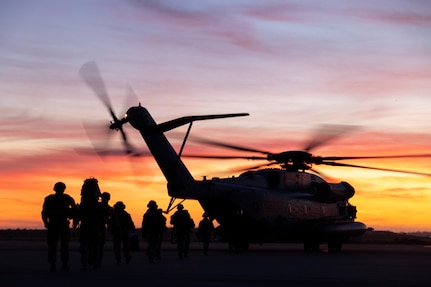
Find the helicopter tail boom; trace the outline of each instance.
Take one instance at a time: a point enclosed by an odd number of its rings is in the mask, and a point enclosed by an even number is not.
[[[140,132],[150,151],[168,182],[168,191],[170,196],[181,198],[196,198],[197,194],[194,188],[194,179],[179,157],[177,153],[167,139],[163,132],[158,128],[156,123],[148,111],[142,106],[132,107],[127,111],[127,118],[129,123]]]
[[[158,164],[168,183],[168,192],[170,196],[178,198],[199,199],[199,191],[194,179],[182,161],[179,155],[172,146],[164,134],[164,132],[168,131],[185,124],[200,120],[214,119],[230,117],[246,116],[246,113],[213,115],[193,116],[179,118],[159,124],[157,124],[146,109],[140,106],[130,108],[127,112],[127,120],[135,129],[139,130],[149,149]]]

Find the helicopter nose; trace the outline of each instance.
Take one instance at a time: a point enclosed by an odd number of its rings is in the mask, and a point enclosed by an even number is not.
[[[340,183],[344,186],[345,190],[344,189],[345,198],[348,199],[352,197],[355,193],[355,188],[354,190],[353,186],[348,183],[343,181],[343,182]]]

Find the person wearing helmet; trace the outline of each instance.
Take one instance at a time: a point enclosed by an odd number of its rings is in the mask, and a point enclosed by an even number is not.
[[[206,212],[203,215],[203,219],[199,222],[198,229],[198,236],[201,241],[202,241],[204,254],[206,256],[208,252],[209,246],[212,236],[214,232],[214,226],[212,221]]]
[[[178,204],[177,210],[171,217],[170,223],[173,225],[173,231],[172,235],[175,239],[177,244],[178,256],[179,259],[187,258],[189,249],[190,241],[190,237],[191,229],[195,227],[195,224],[188,211],[184,209],[183,204]]]
[[[59,238],[60,238],[61,262],[62,262],[61,271],[69,271],[69,242],[71,237],[70,232],[69,223],[69,219],[76,220],[77,208],[75,201],[70,195],[64,193],[66,186],[63,182],[56,182],[53,188],[56,194],[51,194],[45,197],[41,214],[44,225],[47,229],[48,257],[48,260],[50,264],[50,272],[56,272],[57,244]]]
[[[121,265],[121,248],[122,246],[124,256],[127,264],[129,263],[131,259],[129,237],[135,233],[135,226],[130,214],[125,210],[126,206],[122,201],[119,201],[114,204],[113,209],[113,216],[111,232],[113,236],[114,253],[117,263],[117,265]]]
[[[157,246],[156,251],[156,257],[157,259],[161,259],[161,247],[163,239],[163,232],[164,234],[167,230],[166,222],[166,218],[163,214],[163,210],[160,208],[158,208],[158,211],[162,221],[161,227],[162,225],[162,232],[159,237]]]
[[[81,190],[81,197],[78,214],[80,225],[80,230],[79,234],[80,240],[80,245],[79,249],[81,256],[82,269],[86,270],[88,265],[90,265],[94,268],[98,268],[100,266],[99,249],[100,245],[99,241],[100,237],[100,218],[98,206],[98,201],[101,193],[97,179],[92,177],[84,180]]]
[[[103,192],[100,197],[100,202],[99,200],[98,206],[99,222],[100,226],[99,231],[100,229],[99,246],[99,255],[100,265],[102,262],[104,250],[104,246],[106,242],[106,235],[108,227],[111,221],[111,219],[113,215],[113,207],[109,205],[109,201],[111,197],[109,192]]]
[[[147,249],[146,254],[148,258],[149,263],[153,263],[155,258],[159,258],[160,254],[158,254],[159,250],[159,244],[164,231],[166,230],[166,219],[161,212],[159,212],[157,204],[154,200],[150,200],[147,206],[148,208],[143,216],[142,225],[142,235],[147,241]]]

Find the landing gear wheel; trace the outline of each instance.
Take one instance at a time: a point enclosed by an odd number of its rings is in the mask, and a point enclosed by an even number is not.
[[[319,242],[315,240],[307,240],[305,241],[304,242],[304,251],[307,252],[319,252]]]
[[[338,240],[332,240],[334,241],[329,241],[328,244],[328,248],[329,252],[340,252],[342,248],[342,242]]]

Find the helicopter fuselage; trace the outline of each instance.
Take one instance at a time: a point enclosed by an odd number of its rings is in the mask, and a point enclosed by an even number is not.
[[[131,107],[127,113],[127,121],[140,132],[167,180],[168,194],[174,198],[198,200],[205,211],[220,224],[221,230],[227,237],[232,236],[232,228],[247,233],[248,240],[267,241],[295,239],[319,241],[326,240],[339,241],[351,236],[361,234],[366,231],[366,226],[359,222],[355,222],[356,208],[348,203],[348,199],[355,195],[353,187],[344,182],[334,184],[328,183],[320,177],[314,174],[302,171],[292,171],[280,169],[266,169],[246,172],[237,177],[204,179],[200,182],[194,179],[175,150],[164,135],[164,131],[174,128],[188,122],[183,118],[157,125],[149,113],[144,107]],[[241,229],[231,226],[241,221]],[[202,116],[206,119],[213,118],[209,116]]]
[[[254,228],[261,230],[254,236],[256,240],[265,241],[297,239],[314,238],[321,240],[327,240],[333,238],[345,238],[363,233],[366,229],[366,225],[353,221],[356,217],[356,208],[348,203],[348,199],[354,195],[354,188],[347,183],[328,183],[318,176],[307,172],[296,172],[277,169],[265,169],[251,172],[246,172],[237,177],[226,178],[222,179],[218,178],[197,182],[201,196],[194,197],[200,202],[205,211],[214,216],[220,224],[228,223],[239,214],[247,218]]]
[[[115,114],[96,63],[91,61],[82,65],[78,73],[106,107],[112,118],[110,128],[121,133],[126,154],[135,155],[134,149],[128,140],[122,125],[129,123],[139,131],[166,179],[168,193],[172,198],[166,211],[170,211],[176,198],[184,200],[189,199],[198,200],[206,213],[220,223],[221,232],[230,237],[243,237],[245,233],[252,240],[271,240],[302,239],[306,250],[317,250],[319,241],[327,241],[329,250],[340,250],[342,239],[364,233],[368,228],[362,222],[356,222],[356,208],[349,203],[349,199],[354,195],[354,188],[346,182],[330,183],[321,178],[313,166],[320,165],[364,169],[431,177],[431,174],[420,170],[409,170],[345,163],[346,160],[422,158],[430,158],[431,154],[412,154],[357,156],[314,156],[311,151],[346,133],[356,129],[356,126],[322,125],[318,133],[303,149],[274,152],[212,140],[193,137],[196,142],[251,153],[251,155],[187,155],[187,157],[214,159],[232,159],[265,160],[265,162],[236,177],[195,180],[183,162],[183,150],[193,123],[204,120],[248,116],[248,113],[220,114],[181,117],[158,124],[154,120],[148,111],[141,105],[129,108],[125,117],[119,119]],[[165,132],[181,126],[189,123],[181,148],[177,152],[165,136]],[[99,155],[107,154],[105,150],[98,150]],[[249,233],[246,227],[250,227],[255,232]],[[279,169],[268,169],[277,164]]]

